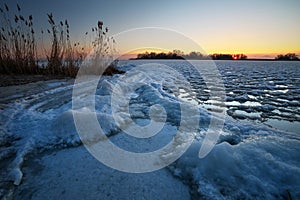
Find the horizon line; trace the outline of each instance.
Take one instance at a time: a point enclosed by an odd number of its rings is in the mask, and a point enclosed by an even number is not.
[[[286,53],[248,53],[250,54],[244,53],[212,53],[204,54],[202,55],[207,56],[216,54],[231,55],[235,55],[242,54],[247,56],[247,59],[275,59],[276,56],[281,55],[285,55],[291,53],[295,53],[293,52],[288,52]],[[143,52],[131,53],[127,53],[120,56],[120,58],[130,59],[131,58],[137,58],[137,55],[140,54],[148,52],[149,53],[153,52],[158,53],[167,53],[172,51],[163,51],[159,52],[155,51],[145,51]],[[300,56],[300,52],[296,52],[295,54],[296,56]],[[188,53],[192,52],[196,52],[194,51],[191,51]]]

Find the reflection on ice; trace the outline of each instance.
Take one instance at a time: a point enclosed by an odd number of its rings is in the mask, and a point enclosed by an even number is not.
[[[195,97],[195,96],[194,92],[189,91],[189,92],[181,88],[179,89],[179,93],[178,95],[179,99],[183,100],[184,101],[192,104],[193,105],[198,105],[199,103]]]
[[[258,102],[250,101],[247,101],[241,105],[252,107],[263,106]]]
[[[294,121],[292,122],[284,120],[274,119],[269,119],[264,123],[274,128],[279,130],[283,130],[289,132],[293,132],[299,134],[300,132],[300,122],[298,121]]]
[[[262,118],[261,117],[261,114],[263,113],[259,112],[246,112],[242,110],[236,110],[232,115],[235,117],[244,119],[248,118],[253,120],[258,119]]]

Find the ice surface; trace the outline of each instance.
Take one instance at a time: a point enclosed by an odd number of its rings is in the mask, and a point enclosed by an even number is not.
[[[299,140],[284,139],[277,137],[267,137],[263,138],[255,138],[233,146],[226,142],[219,143],[208,156],[203,159],[194,159],[198,152],[200,143],[194,143],[192,147],[174,164],[170,166],[170,170],[177,176],[190,182],[190,184],[197,184],[199,193],[207,198],[222,199],[250,199],[254,198],[261,199],[286,199],[289,194],[294,198],[298,198],[300,194],[300,181],[299,156],[300,144]],[[287,149],[288,145],[292,148]],[[189,180],[191,176],[193,180]]]
[[[15,199],[101,199],[123,199],[127,200],[136,199],[190,199],[188,187],[184,185],[181,181],[172,176],[168,171],[164,170],[156,171],[152,173],[138,174],[130,174],[117,171],[107,167],[100,163],[83,147],[66,149],[59,152],[47,155],[40,160],[36,159],[31,164],[24,167],[24,170],[30,178],[20,185],[14,196]]]
[[[199,116],[191,115],[191,119],[199,119],[199,129],[186,130],[186,137],[194,137],[195,139],[188,151],[179,159],[168,167],[155,172],[143,174],[129,174],[113,170],[99,163],[84,149],[74,123],[74,113],[85,114],[91,112],[91,101],[86,96],[86,91],[91,92],[93,81],[84,83],[79,86],[78,99],[82,107],[77,109],[72,108],[72,82],[59,80],[33,83],[18,87],[18,92],[16,87],[1,88],[0,143],[1,176],[0,181],[0,198],[8,197],[40,199],[45,197],[60,198],[113,199],[117,198],[128,199],[244,199],[279,199],[300,199],[300,160],[299,128],[300,114],[299,105],[300,95],[299,62],[216,62],[223,77],[226,91],[226,102],[222,102],[218,99],[210,99],[210,92],[221,88],[219,83],[213,83],[213,87],[208,88],[201,76],[185,61],[128,61],[120,62],[121,67],[129,73],[136,73],[130,83],[123,98],[112,102],[111,95],[121,76],[101,77],[95,95],[95,113],[98,121],[107,136],[115,145],[132,152],[150,152],[161,148],[173,139],[177,140],[179,144],[185,142],[186,138],[174,138],[180,124],[181,117],[180,104],[197,109]],[[200,147],[207,132],[212,116],[222,111],[226,109],[226,120],[217,143],[212,152],[202,159],[198,157]],[[146,138],[137,138],[127,134],[122,129],[122,123],[129,127],[148,126],[152,118],[157,122],[166,122],[156,135]],[[165,64],[175,69],[172,73],[162,70],[151,80],[144,76],[130,70],[145,62]],[[113,108],[119,112],[119,126],[112,114]],[[174,154],[160,154],[160,159],[170,159]],[[166,119],[160,110],[159,105],[165,109]],[[129,108],[123,100],[129,101]],[[146,67],[144,72],[150,74]],[[138,77],[139,84],[135,85]]]

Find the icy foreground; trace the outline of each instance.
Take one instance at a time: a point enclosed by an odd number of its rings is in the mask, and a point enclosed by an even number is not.
[[[113,143],[128,151],[137,152],[151,152],[161,148],[174,138],[180,121],[179,105],[184,104],[199,109],[199,130],[187,130],[195,139],[189,149],[177,161],[165,168],[149,173],[136,174],[121,172],[107,167],[94,158],[83,146],[74,125],[73,113],[79,111],[72,109],[71,100],[73,84],[70,80],[40,82],[19,86],[1,87],[1,108],[0,151],[1,166],[0,191],[1,198],[32,199],[191,199],[300,199],[300,137],[295,128],[292,132],[276,130],[256,121],[239,121],[233,118],[251,118],[251,113],[261,112],[255,119],[261,120],[261,114],[269,119],[288,118],[298,121],[297,92],[293,87],[293,81],[277,86],[274,82],[275,89],[270,88],[268,92],[256,85],[256,89],[244,89],[245,84],[229,89],[225,104],[228,115],[217,145],[213,149],[205,158],[199,159],[198,154],[212,116],[206,109],[217,113],[224,105],[206,100],[206,88],[202,88],[201,80],[196,78],[192,71],[183,71],[190,79],[184,80],[173,73],[168,74],[160,73],[155,81],[143,80],[144,85],[127,93],[131,97],[129,110],[132,121],[139,125],[149,125],[149,108],[153,105],[158,104],[164,107],[168,118],[162,117],[160,112],[151,112],[157,121],[167,121],[159,133],[147,139],[136,138],[125,133],[121,129],[123,121],[121,116],[118,125],[112,114],[111,99],[112,86],[117,82],[119,75],[112,77],[103,77],[96,92],[95,101],[97,119],[106,134]],[[287,99],[285,93],[293,92],[282,107],[279,101],[263,100],[260,93],[274,96],[278,99]],[[85,90],[89,90],[90,84],[82,85],[82,105],[80,112],[87,112],[89,103],[85,98]],[[123,112],[122,101],[114,102],[118,111]],[[250,81],[246,82],[255,88],[253,81],[260,79],[247,77]],[[129,71],[135,64],[125,64],[123,68]],[[172,154],[161,155],[162,160],[172,158]],[[263,70],[250,68],[257,71],[257,76],[263,76]],[[192,86],[187,88],[186,80],[190,82]],[[277,108],[283,112],[271,112]],[[232,76],[238,77],[236,73],[224,77]],[[224,71],[230,73],[226,66]],[[181,144],[186,141],[182,137]],[[239,95],[229,92],[236,91]],[[162,84],[161,79],[167,79]],[[199,95],[199,89],[203,92]]]

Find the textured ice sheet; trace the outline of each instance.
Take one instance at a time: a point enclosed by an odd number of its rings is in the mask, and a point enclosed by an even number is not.
[[[280,62],[273,66],[271,62],[258,65],[254,62],[217,63],[224,77],[227,95],[225,105],[216,100],[212,101],[208,100],[209,92],[202,80],[192,69],[178,61],[158,61],[171,65],[185,75],[192,88],[186,87],[185,81],[177,77],[169,78],[161,85],[160,81],[164,78],[158,74],[155,82],[146,82],[144,86],[132,91],[129,109],[133,122],[143,126],[149,122],[149,107],[157,103],[165,107],[168,114],[166,125],[156,137],[141,141],[128,136],[117,127],[111,113],[110,94],[118,76],[110,78],[106,77],[101,80],[95,97],[97,117],[100,124],[114,143],[130,151],[145,152],[160,148],[173,137],[180,120],[179,102],[199,107],[199,130],[194,132],[195,140],[190,149],[176,162],[167,168],[153,173],[137,175],[121,173],[105,167],[88,154],[82,146],[74,125],[71,104],[72,86],[69,82],[53,81],[26,85],[17,96],[10,92],[2,98],[0,139],[1,179],[1,198],[9,192],[15,192],[14,196],[20,199],[24,197],[41,198],[48,195],[54,198],[61,196],[67,198],[74,197],[92,199],[95,195],[104,199],[113,199],[121,197],[154,199],[150,197],[178,199],[200,198],[215,199],[257,198],[278,199],[299,198],[300,185],[299,180],[299,136],[296,122],[294,128],[285,123],[290,129],[274,126],[280,122],[270,120],[289,121],[299,121],[299,68],[293,66],[281,67]],[[225,106],[227,110],[227,119],[217,144],[211,153],[203,159],[198,158],[199,150],[211,119],[211,113],[205,110],[216,112]],[[266,120],[267,124],[287,132],[272,129],[259,122]],[[90,83],[86,83],[79,98],[84,99],[84,90],[89,88]],[[123,67],[128,70],[136,66],[131,63]],[[241,121],[235,119],[246,119],[249,121]],[[166,160],[171,154],[163,156]],[[54,189],[48,193],[50,186]],[[174,88],[173,92],[167,88]],[[89,101],[82,103],[88,105]]]

